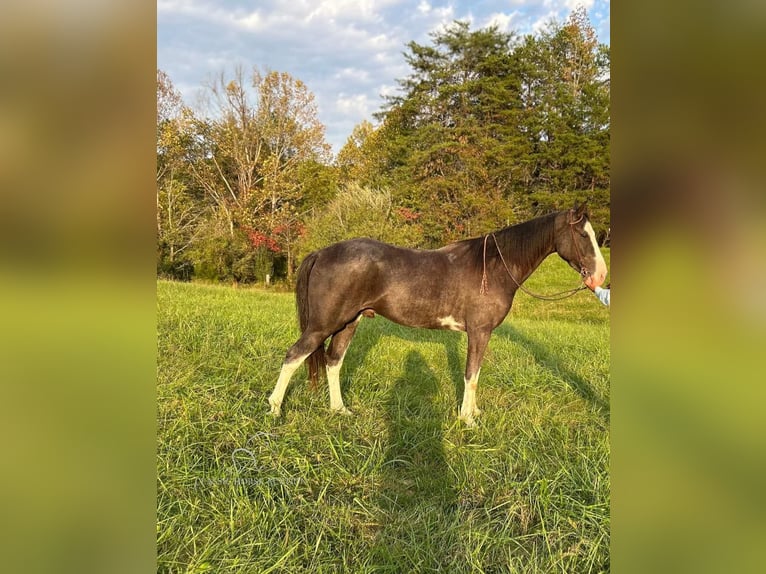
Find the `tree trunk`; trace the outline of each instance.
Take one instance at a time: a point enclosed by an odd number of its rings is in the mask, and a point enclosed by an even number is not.
[[[292,283],[293,277],[294,276],[293,261],[291,246],[290,242],[288,240],[287,245],[287,277],[288,283]]]

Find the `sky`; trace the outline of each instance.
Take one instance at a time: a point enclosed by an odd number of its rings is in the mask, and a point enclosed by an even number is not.
[[[536,32],[554,18],[562,23],[572,9],[581,4],[585,6],[600,42],[609,44],[610,0],[431,0],[157,0],[157,67],[167,73],[187,104],[200,110],[205,83],[223,71],[230,78],[236,66],[241,65],[246,72],[256,66],[261,70],[285,72],[305,83],[316,99],[319,119],[326,127],[326,138],[336,154],[346,141],[355,126],[365,119],[374,123],[372,115],[381,109],[385,96],[397,93],[397,79],[404,79],[410,72],[403,55],[410,40],[427,45],[432,44],[430,34],[443,28],[455,20],[468,20],[474,30],[494,24],[502,31],[523,35]]]

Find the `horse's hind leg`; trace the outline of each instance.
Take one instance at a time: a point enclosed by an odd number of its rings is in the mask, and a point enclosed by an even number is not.
[[[274,389],[268,400],[271,408],[271,414],[277,417],[281,415],[281,405],[287,388],[291,378],[295,372],[307,357],[317,349],[324,341],[327,337],[317,332],[311,332],[305,331],[300,338],[288,351],[282,366],[278,380]]]
[[[333,335],[327,353],[327,373],[330,398],[330,406],[331,410],[343,414],[352,414],[350,410],[345,407],[341,394],[339,376],[341,367],[347,350],[358,324],[362,317],[361,313],[356,319],[349,323],[340,331]]]

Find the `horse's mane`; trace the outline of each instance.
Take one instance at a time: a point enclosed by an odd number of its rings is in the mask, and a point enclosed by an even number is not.
[[[551,245],[554,240],[554,222],[558,213],[554,212],[531,220],[509,226],[495,232],[490,232],[486,247],[486,260],[488,264],[501,259],[491,235],[493,233],[508,265],[516,265],[526,268],[538,263],[541,250]],[[480,270],[484,264],[484,247],[486,234],[482,236],[461,241],[456,244],[466,253],[468,259]]]

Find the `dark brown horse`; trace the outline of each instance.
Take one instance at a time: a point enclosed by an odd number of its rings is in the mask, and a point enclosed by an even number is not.
[[[475,396],[482,359],[492,331],[502,322],[510,310],[516,291],[549,254],[556,252],[574,268],[590,288],[603,284],[607,271],[584,205],[524,222],[481,237],[453,243],[436,250],[416,250],[397,247],[369,239],[354,239],[334,244],[308,255],[299,267],[296,291],[297,306],[302,335],[287,353],[275,388],[269,399],[272,414],[278,417],[290,377],[307,358],[310,376],[315,383],[318,370],[326,366],[330,395],[330,409],[350,415],[343,402],[340,390],[339,373],[347,349],[362,316],[377,313],[399,324],[416,327],[465,331],[468,339],[464,394],[459,417],[470,426],[478,413]],[[330,336],[331,340],[326,352],[324,343]]]

